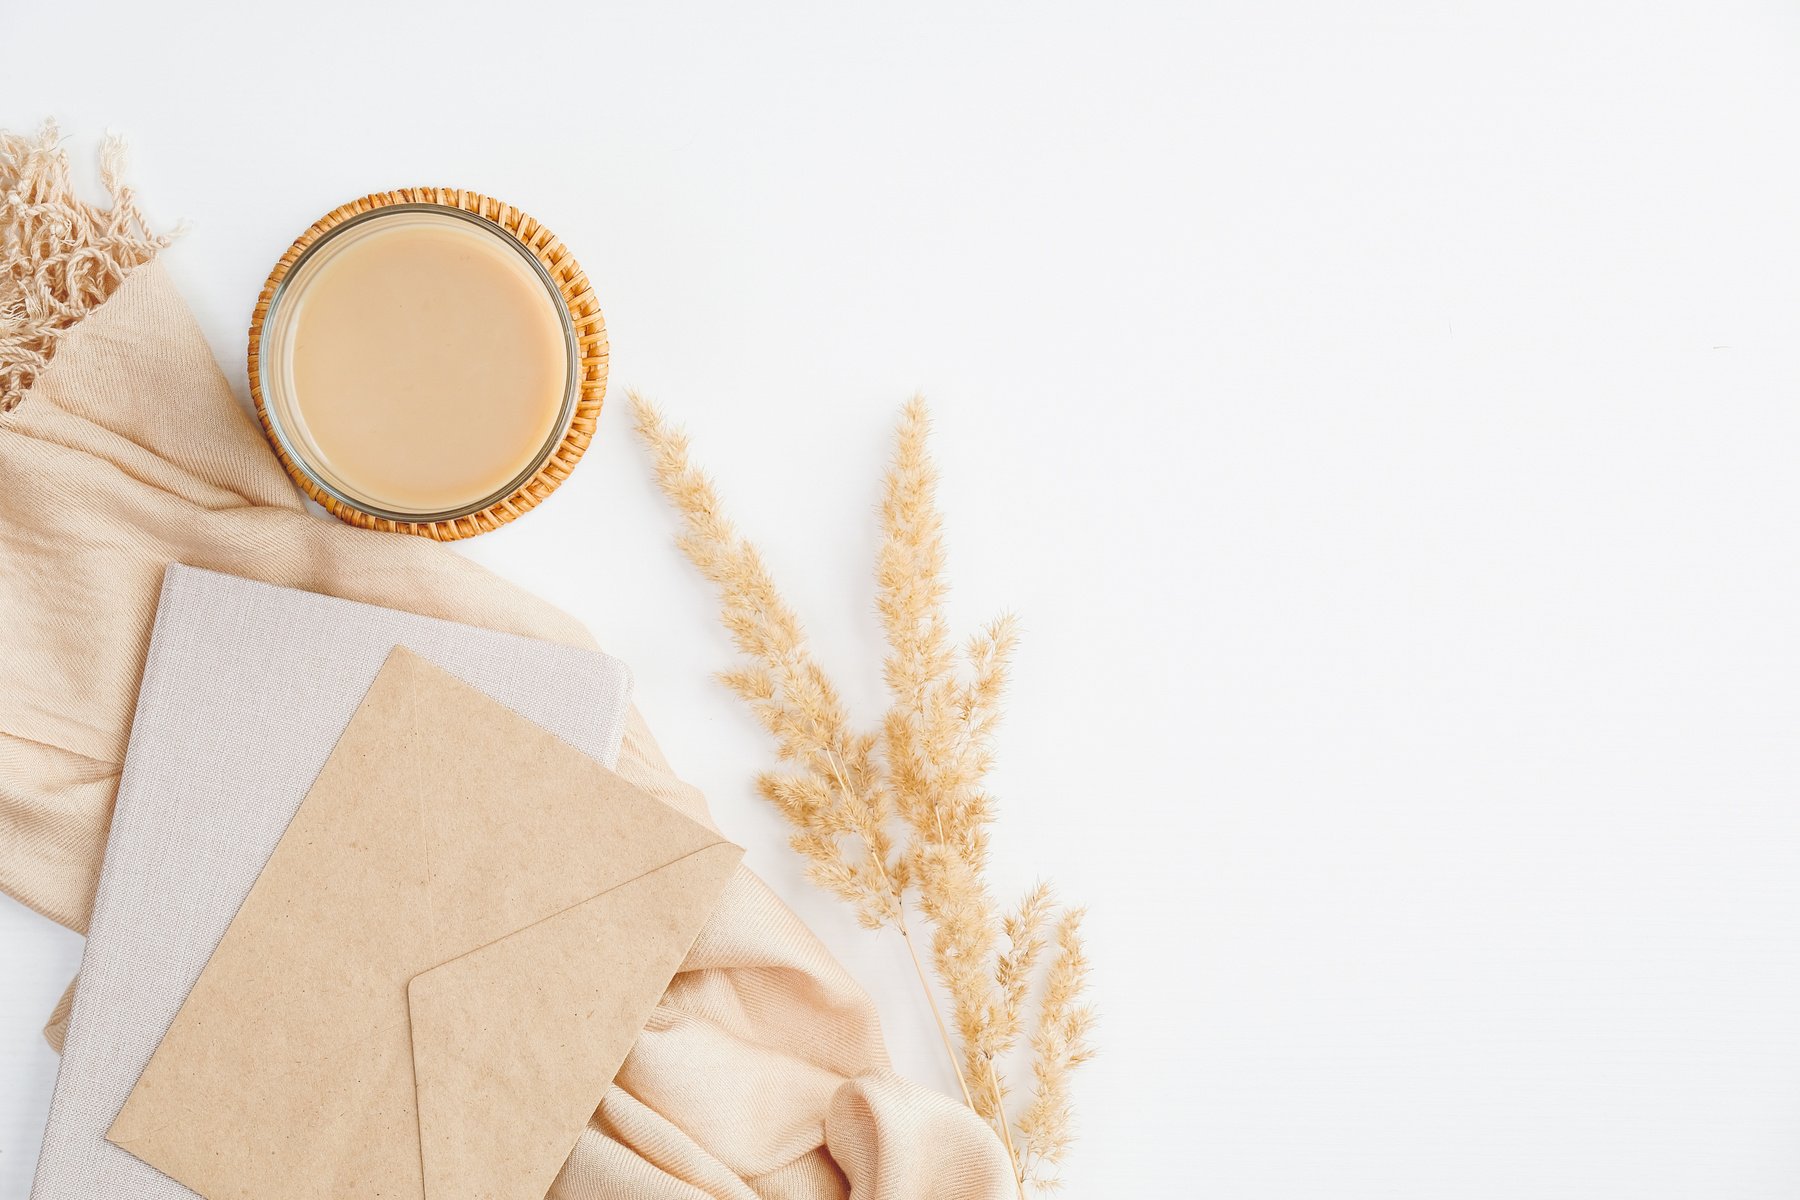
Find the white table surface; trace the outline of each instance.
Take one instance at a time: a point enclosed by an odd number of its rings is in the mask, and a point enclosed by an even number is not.
[[[624,388],[644,388],[690,429],[741,525],[756,537],[861,718],[881,711],[870,516],[892,416],[915,388],[935,401],[959,629],[1011,606],[1028,630],[1001,752],[995,882],[1009,894],[1043,873],[1089,904],[1102,1056],[1083,1074],[1069,1195],[1516,1200],[1794,1197],[1800,1186],[1800,9],[1769,2],[1032,5],[1005,7],[562,3],[194,7],[97,0],[0,11],[0,126],[58,116],[88,177],[92,139],[110,125],[131,138],[142,199],[158,221],[190,225],[166,259],[240,390],[244,324],[267,266],[309,221],[353,194],[444,181],[505,195],[556,228],[593,276],[613,335],[613,392],[597,447],[550,504],[465,552],[583,617],[635,670],[640,698],[675,765],[705,789],[724,828],[878,998],[899,1068],[934,1087],[950,1084],[897,940],[865,933],[806,883],[750,783],[769,746],[709,674],[733,659],[627,427]],[[76,937],[0,900],[0,1198],[24,1197],[56,1066],[37,1029],[80,955]]]

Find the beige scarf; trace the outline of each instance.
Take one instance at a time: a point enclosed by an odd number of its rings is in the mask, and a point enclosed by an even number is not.
[[[367,532],[311,516],[225,381],[189,311],[154,258],[157,249],[118,179],[115,147],[102,160],[116,204],[104,212],[75,200],[50,130],[39,139],[0,135],[0,890],[69,928],[85,929],[162,572],[171,561],[573,645],[594,644],[580,623],[441,546],[419,538]],[[741,870],[610,1088],[550,1194],[557,1200],[966,1197],[993,1200],[1015,1194],[1004,1152],[982,1121],[943,1095],[907,1083],[888,1070],[873,1005],[800,921],[754,876]],[[619,764],[624,776],[685,812],[708,821],[703,797],[671,773],[641,717],[633,711]],[[68,994],[45,1032],[60,1047]]]

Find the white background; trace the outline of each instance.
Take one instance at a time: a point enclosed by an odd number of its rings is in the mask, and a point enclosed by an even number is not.
[[[742,527],[757,538],[861,718],[881,711],[871,516],[892,417],[915,388],[935,402],[959,630],[1011,606],[1028,630],[1000,755],[996,885],[1010,895],[1042,873],[1088,904],[1103,1055],[1083,1075],[1069,1195],[1505,1200],[1795,1197],[1800,1178],[1800,9],[1780,3],[1187,3],[1166,5],[620,5],[579,3],[223,5],[211,12],[127,3],[13,4],[0,19],[0,125],[58,116],[82,165],[107,126],[131,138],[142,197],[158,221],[191,225],[166,258],[241,393],[243,330],[267,267],[315,216],[366,190],[442,181],[509,197],[557,229],[593,276],[613,334],[613,392],[597,447],[551,503],[465,552],[578,614],[635,669],[641,702],[677,768],[705,788],[723,826],[878,998],[899,1068],[932,1086],[952,1086],[896,940],[865,933],[805,883],[750,783],[769,746],[709,674],[733,661],[707,589],[681,559],[625,417],[624,388],[644,388],[690,429]],[[24,1197],[56,1063],[37,1030],[80,955],[77,938],[0,901],[0,1197]]]

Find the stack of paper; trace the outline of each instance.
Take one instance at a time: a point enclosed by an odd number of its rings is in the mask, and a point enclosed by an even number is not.
[[[541,1196],[733,869],[740,852],[612,775],[628,702],[626,670],[610,657],[174,566],[165,578],[33,1200],[157,1197],[214,1196]]]

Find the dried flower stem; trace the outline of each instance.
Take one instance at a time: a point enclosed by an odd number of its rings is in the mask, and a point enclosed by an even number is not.
[[[1001,1113],[997,1124],[1010,1158],[1015,1166],[1015,1181],[1019,1186],[1020,1200],[1024,1200],[1025,1164],[1013,1141],[1010,1124]],[[989,1058],[986,1063],[989,1086],[998,1094],[1004,1094],[993,1059]]]
[[[888,878],[884,867],[883,880],[896,896],[895,925],[903,940],[923,992],[965,1101],[971,1108],[975,1107],[968,1085],[936,995],[919,955],[906,918],[903,894]],[[849,790],[835,757],[831,761],[834,778],[840,789]]]
[[[686,436],[668,427],[650,404],[633,394],[638,429],[651,453],[657,483],[686,522],[677,544],[720,592],[721,620],[747,662],[721,676],[772,734],[783,769],[759,775],[757,789],[787,818],[810,879],[846,900],[866,928],[894,927],[905,944],[967,1105],[991,1125],[1010,1159],[1020,1199],[1029,1185],[1048,1190],[1073,1135],[1068,1075],[1091,1056],[1092,1009],[1081,1001],[1088,970],[1079,935],[1080,909],[1064,912],[1051,929],[1054,906],[1048,884],[1035,885],[1012,911],[1001,915],[984,880],[995,803],[984,787],[1018,631],[1015,619],[1004,615],[976,634],[957,655],[943,614],[945,553],[924,403],[916,398],[903,410],[880,509],[882,540],[876,563],[876,605],[890,648],[882,668],[893,702],[876,734],[853,732],[837,692],[806,646],[799,621],[778,593],[756,549],[725,519],[710,480],[688,463]],[[1000,1061],[1024,1038],[1034,983],[1046,950],[1051,952],[1030,1034],[1031,1098],[1015,1122]],[[929,925],[929,975],[908,912],[909,900]],[[946,1017],[932,975],[951,1001]]]
[[[902,913],[898,928],[932,1013],[941,1039],[966,1104],[973,1110],[975,1105],[941,1009]]]

